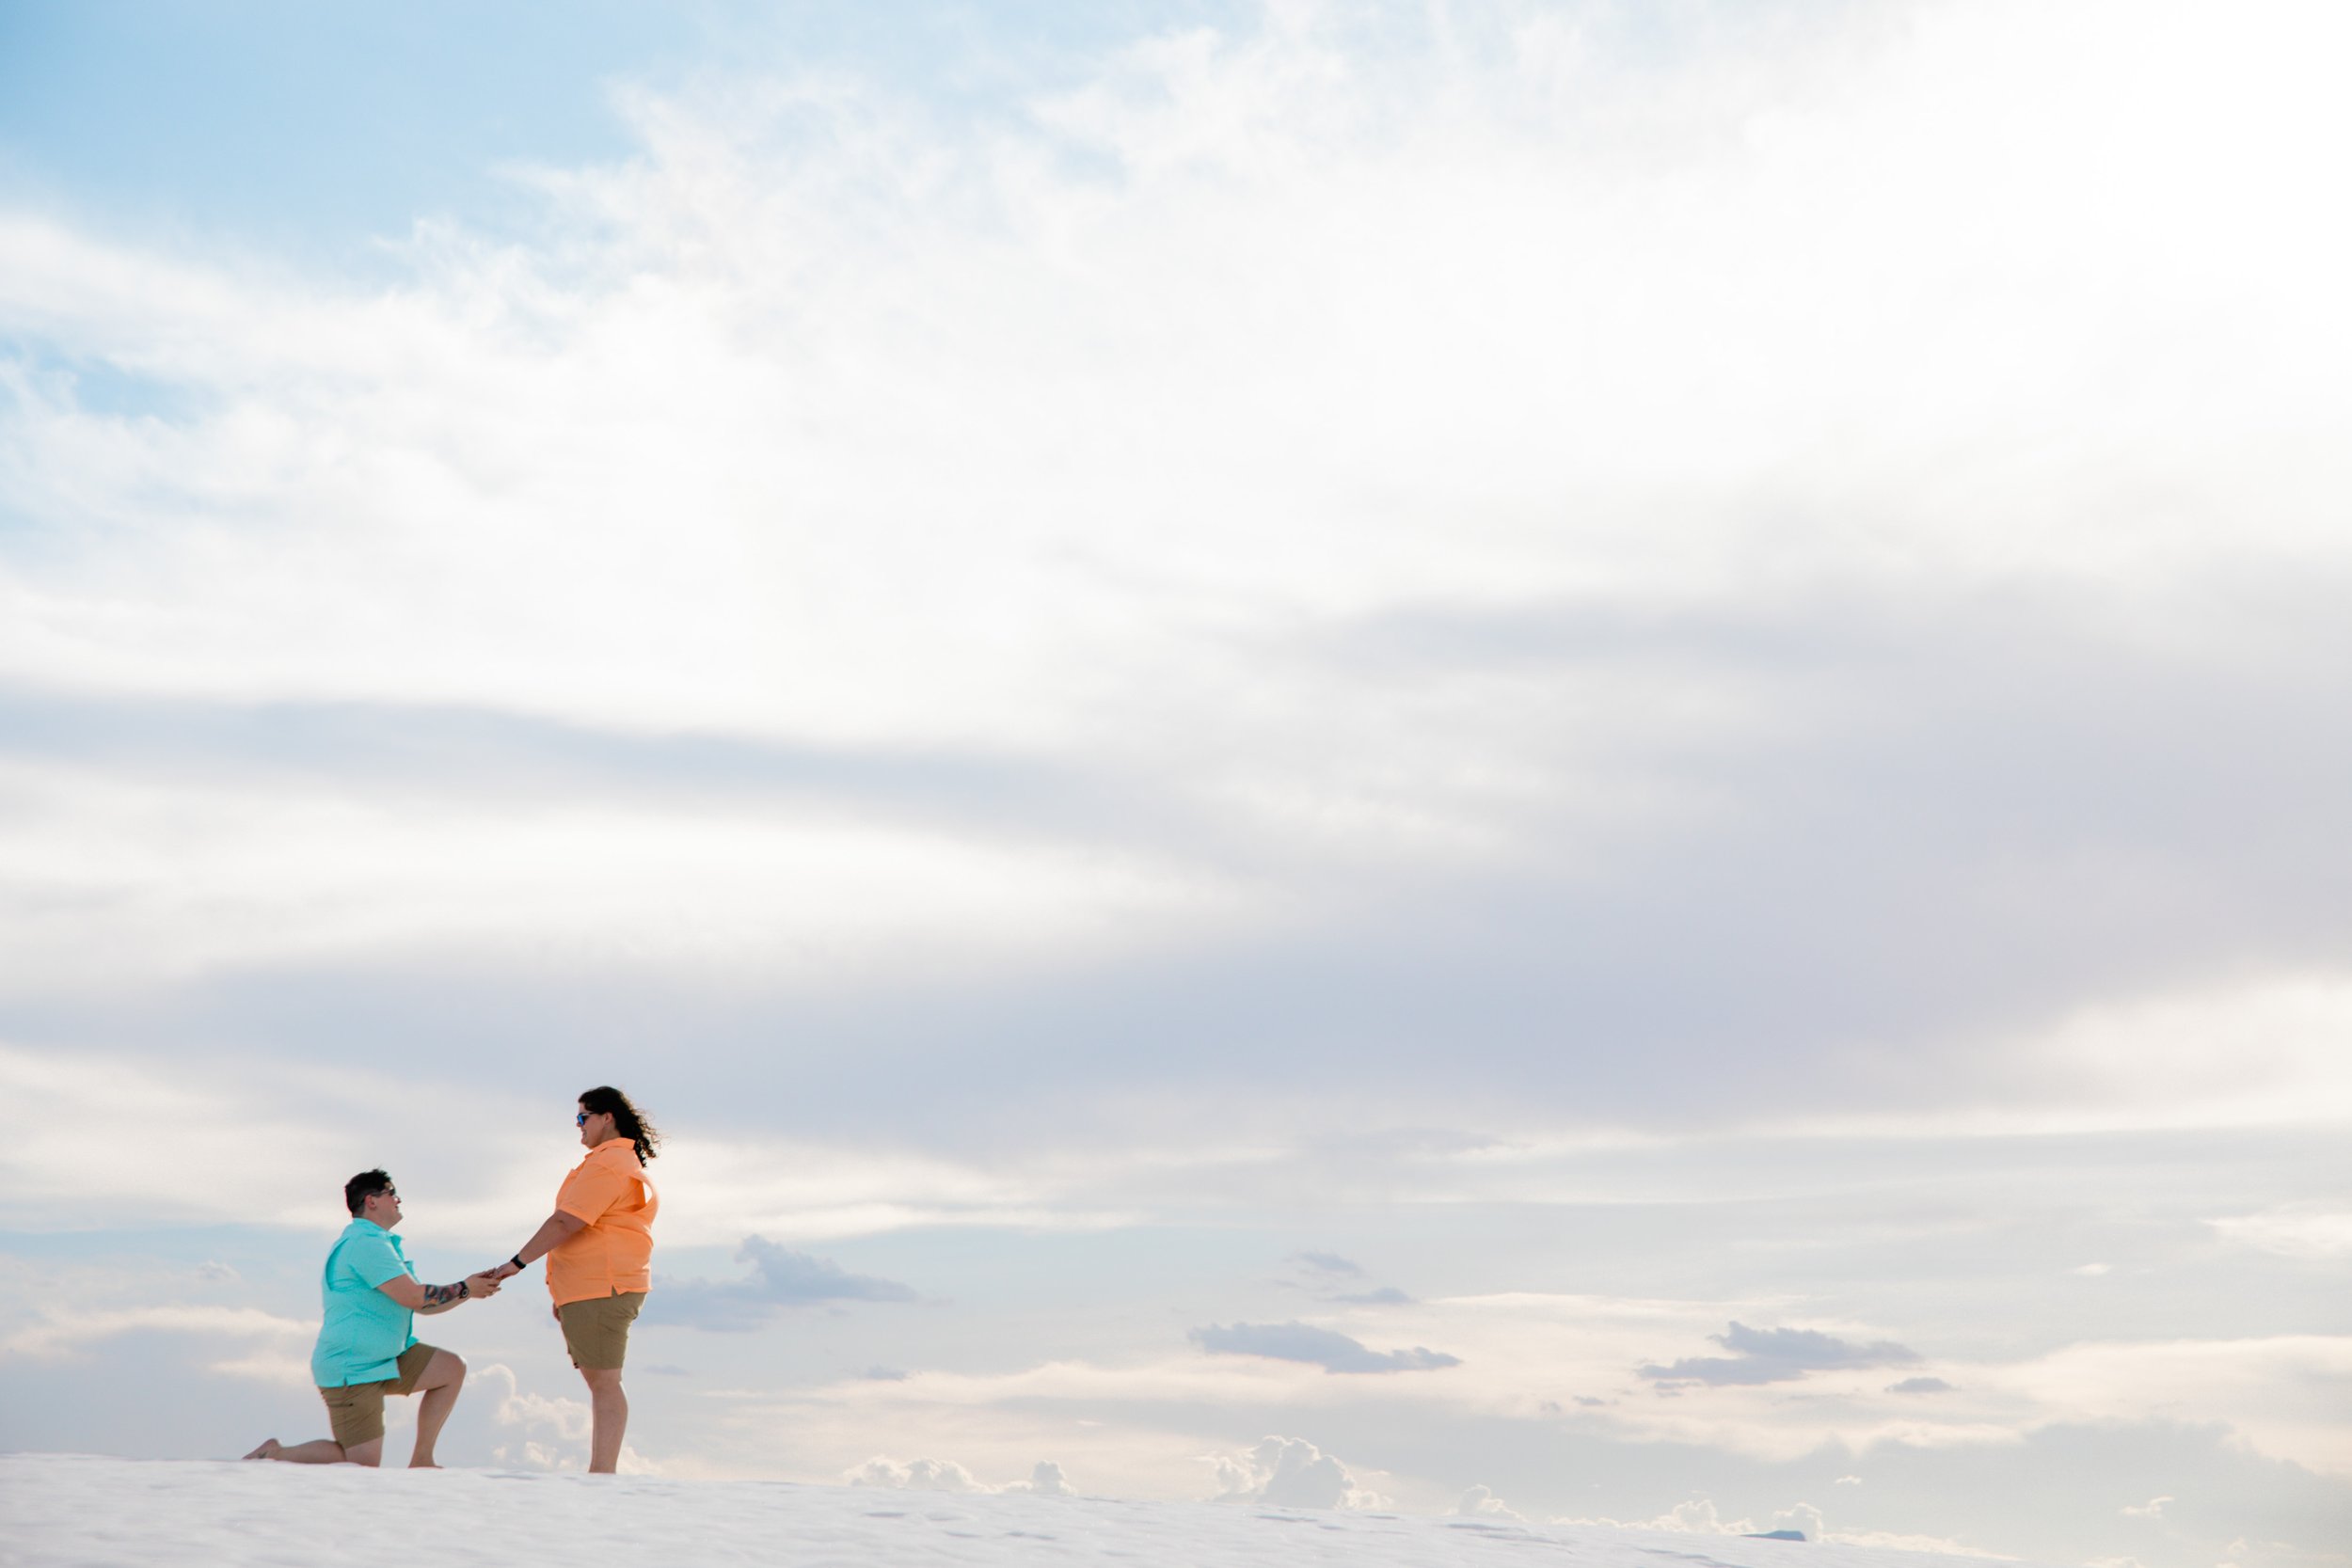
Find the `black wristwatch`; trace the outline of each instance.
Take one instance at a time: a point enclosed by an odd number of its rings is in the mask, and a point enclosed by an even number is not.
[[[459,1281],[460,1300],[469,1299],[470,1294],[469,1280]]]
[[[527,1266],[517,1254],[511,1257],[510,1260],[518,1272],[524,1270]]]

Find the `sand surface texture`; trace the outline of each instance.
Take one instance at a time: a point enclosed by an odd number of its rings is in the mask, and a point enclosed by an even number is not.
[[[193,1568],[215,1564],[256,1568],[412,1568],[419,1562],[640,1565],[792,1564],[795,1568],[1042,1564],[1355,1565],[1359,1568],[1594,1564],[1620,1568],[1949,1568],[1983,1560],[1838,1544],[1215,1503],[1131,1501],[1029,1496],[962,1496],[865,1488],[474,1470],[378,1472],[230,1462],[136,1461],[78,1456],[0,1456],[0,1560],[16,1568]]]

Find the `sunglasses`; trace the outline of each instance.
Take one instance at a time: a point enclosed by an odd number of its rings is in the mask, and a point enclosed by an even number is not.
[[[575,1122],[576,1126],[584,1127],[590,1114],[583,1111],[576,1115]]]

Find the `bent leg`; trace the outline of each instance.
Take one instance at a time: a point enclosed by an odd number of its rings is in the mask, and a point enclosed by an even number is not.
[[[435,1445],[460,1394],[467,1369],[464,1360],[450,1351],[437,1349],[413,1388],[420,1397],[417,1412],[416,1441],[409,1467],[436,1467]]]
[[[592,1446],[590,1473],[615,1474],[627,1426],[628,1406],[623,1388],[621,1369],[582,1369],[580,1372],[590,1390],[592,1409]]]
[[[347,1462],[346,1452],[342,1446],[329,1439],[321,1439],[292,1446],[284,1445],[271,1437],[244,1457],[248,1460],[271,1460],[301,1464],[336,1464]]]
[[[316,1464],[349,1463],[372,1467],[379,1464],[385,1430],[384,1399],[393,1383],[380,1382],[319,1389],[329,1415],[333,1441],[306,1444],[294,1449],[280,1449],[278,1457]]]

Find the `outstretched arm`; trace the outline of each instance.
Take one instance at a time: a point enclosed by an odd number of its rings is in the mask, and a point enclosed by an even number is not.
[[[429,1285],[405,1275],[384,1282],[377,1288],[400,1305],[421,1315],[432,1315],[446,1311],[464,1301],[496,1293],[500,1283],[491,1274],[485,1272],[450,1285]]]
[[[588,1222],[559,1209],[549,1216],[528,1242],[505,1263],[491,1271],[499,1280],[508,1277],[584,1228]]]

